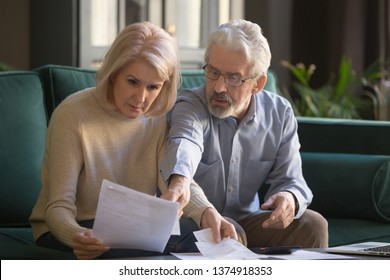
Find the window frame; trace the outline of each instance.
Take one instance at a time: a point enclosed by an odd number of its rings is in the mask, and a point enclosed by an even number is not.
[[[179,47],[179,55],[182,68],[193,69],[200,69],[204,64],[204,54],[209,34],[213,30],[222,22],[232,19],[243,18],[244,12],[244,0],[201,0],[201,10],[199,47],[195,48],[191,47]],[[90,7],[93,0],[83,0],[79,2],[79,9],[80,13],[79,20],[79,66],[83,68],[98,68],[100,62],[109,46],[92,46],[90,33],[92,32],[91,25],[91,11]],[[147,20],[157,25],[162,26],[166,31],[168,28],[168,23],[173,21],[167,16],[165,5],[169,4],[169,0],[139,0],[143,2],[147,2],[144,13],[147,18],[141,20]],[[125,20],[126,0],[116,0],[118,9],[117,12],[117,32],[123,28],[126,24]],[[223,5],[228,7],[228,13],[223,16],[219,15],[219,7]]]

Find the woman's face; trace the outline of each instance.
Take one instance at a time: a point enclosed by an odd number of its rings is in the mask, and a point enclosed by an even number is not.
[[[147,112],[151,105],[157,97],[160,92],[165,81],[160,78],[156,69],[149,64],[141,60],[135,60],[125,66],[112,77],[112,102],[116,107],[118,111],[129,118],[134,119],[143,115]]]

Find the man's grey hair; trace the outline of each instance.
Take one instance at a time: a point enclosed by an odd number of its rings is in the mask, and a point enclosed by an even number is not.
[[[208,63],[211,48],[215,45],[222,46],[228,50],[243,53],[251,65],[252,68],[251,73],[252,77],[256,77],[262,75],[266,75],[271,61],[271,51],[267,39],[265,38],[259,25],[243,19],[233,20],[219,26],[215,31],[211,33],[209,39],[205,54],[205,62]]]

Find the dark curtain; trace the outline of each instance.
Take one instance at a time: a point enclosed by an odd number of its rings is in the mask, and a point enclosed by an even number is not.
[[[245,18],[252,21],[259,23],[270,42],[273,57],[271,66],[278,77],[279,86],[285,88],[294,93],[292,86],[294,78],[286,68],[281,66],[281,60],[287,60],[292,64],[301,63],[307,65],[314,64],[316,69],[311,81],[311,87],[319,88],[328,82],[334,80],[338,72],[342,56],[351,59],[353,68],[357,75],[361,76],[367,68],[378,62],[383,73],[390,72],[390,0],[245,0]],[[374,118],[385,119],[383,112],[387,110],[387,117],[390,121],[390,74],[388,77],[380,83],[380,94],[384,97],[382,101],[382,114],[376,113],[375,100],[371,98],[373,104],[365,117]],[[367,93],[359,87],[355,94],[361,96]],[[383,109],[386,105],[388,109]]]
[[[381,12],[381,18],[380,29],[381,27],[380,35],[381,33],[380,40],[381,44],[380,51],[381,56],[380,57],[382,61],[386,61],[388,62],[386,68],[387,72],[390,72],[390,62],[389,64],[390,58],[390,1],[388,0],[381,0],[379,9]]]
[[[306,64],[315,64],[317,69],[312,81],[314,87],[322,85],[330,79],[332,75],[337,73],[341,57],[344,55],[352,59],[354,70],[359,74],[374,62],[383,61],[390,56],[389,44],[390,32],[389,17],[390,9],[389,0],[320,0],[315,1],[309,0],[297,0],[293,2],[292,19],[292,39],[291,43],[293,63],[302,62]]]

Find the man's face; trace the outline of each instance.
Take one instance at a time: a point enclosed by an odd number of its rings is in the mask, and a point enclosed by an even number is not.
[[[256,84],[256,79],[247,79],[249,78],[254,78],[250,76],[250,67],[249,63],[246,59],[244,54],[227,50],[223,47],[219,46],[213,46],[210,52],[209,60],[206,66],[212,71],[216,73],[221,73],[218,79],[214,80],[206,77],[206,92],[209,111],[215,116],[219,118],[225,118],[231,116],[240,121],[245,115],[250,103],[252,94],[257,92]],[[233,86],[226,84],[225,79],[230,75],[236,75],[240,76],[242,80],[247,80],[239,86]]]

